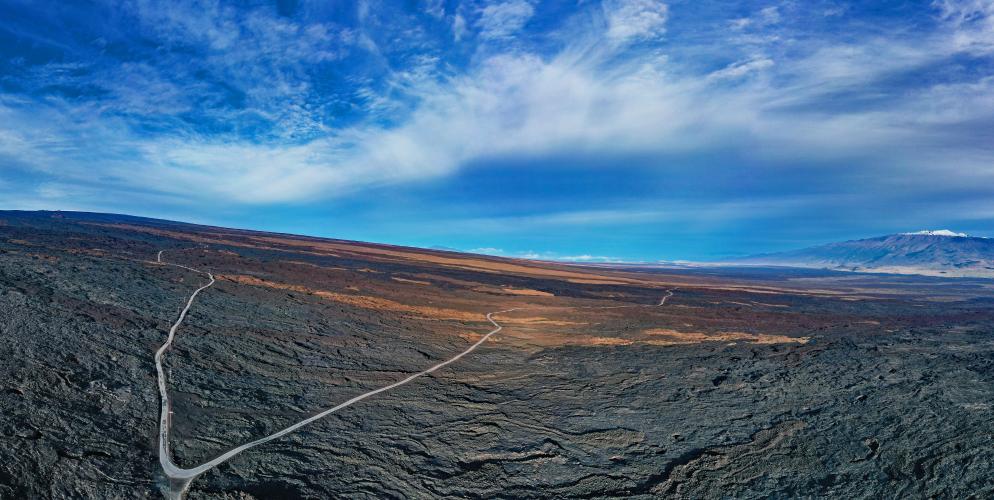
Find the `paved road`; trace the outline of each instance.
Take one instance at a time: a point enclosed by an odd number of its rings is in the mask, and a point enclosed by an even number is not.
[[[162,491],[169,500],[178,500],[182,498],[193,479],[247,450],[274,440],[293,432],[302,427],[371,396],[399,387],[457,361],[474,350],[503,328],[492,316],[530,308],[516,308],[488,313],[485,318],[495,327],[466,349],[453,357],[389,385],[364,393],[267,436],[236,447],[199,466],[188,468],[181,468],[172,461],[169,445],[169,433],[171,425],[171,408],[166,387],[166,378],[162,365],[162,357],[172,344],[177,330],[185,318],[197,295],[214,284],[215,280],[211,273],[178,264],[162,261],[162,251],[158,251],[156,262],[206,275],[210,281],[192,293],[177,320],[170,329],[166,342],[156,351],[155,359],[161,403],[159,438],[159,461],[170,484]],[[669,289],[657,305],[591,306],[577,306],[572,309],[608,309],[628,307],[651,307],[662,306],[674,293]]]

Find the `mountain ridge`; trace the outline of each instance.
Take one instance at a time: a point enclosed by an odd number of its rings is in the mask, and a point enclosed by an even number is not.
[[[768,265],[829,269],[858,272],[874,272],[959,277],[984,277],[994,278],[994,239],[970,235],[944,229],[904,233],[830,243],[789,251],[754,255],[734,260],[735,264]]]

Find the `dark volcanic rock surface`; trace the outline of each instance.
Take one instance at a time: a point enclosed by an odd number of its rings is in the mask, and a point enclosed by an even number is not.
[[[0,212],[0,498],[156,498],[162,478],[156,453],[158,397],[152,356],[201,275],[151,263],[158,249],[171,261],[211,270],[222,278],[199,297],[166,359],[175,412],[172,445],[177,463],[188,467],[370,389],[380,387],[460,352],[488,328],[483,313],[517,305],[535,308],[505,315],[506,332],[450,367],[354,405],[284,438],[247,452],[194,481],[188,498],[244,498],[793,497],[989,497],[994,495],[994,321],[994,289],[988,282],[863,277],[857,282],[807,275],[754,278],[621,272],[550,266],[523,271],[498,259],[473,262],[440,251],[395,255],[400,249],[241,232],[109,216]],[[664,308],[573,309],[569,308],[654,303],[672,286],[680,287]]]

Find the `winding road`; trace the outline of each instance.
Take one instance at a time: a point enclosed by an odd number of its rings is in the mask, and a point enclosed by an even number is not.
[[[503,328],[492,316],[515,311],[532,309],[523,307],[487,313],[486,319],[495,327],[466,349],[449,359],[388,385],[359,395],[262,438],[238,446],[200,465],[190,468],[181,468],[173,462],[169,448],[169,436],[172,412],[166,385],[167,381],[162,362],[164,354],[172,345],[176,332],[182,323],[199,293],[214,285],[216,281],[212,273],[173,263],[162,261],[162,251],[158,251],[156,263],[180,268],[205,275],[209,278],[209,283],[198,288],[191,294],[175,323],[171,326],[166,341],[155,353],[155,360],[161,404],[159,435],[159,461],[168,482],[163,492],[168,500],[181,500],[191,483],[196,478],[248,449],[273,441],[315,421],[372,396],[399,387],[457,361],[474,350]],[[650,305],[596,306],[575,306],[570,309],[608,309],[630,307],[662,307],[673,294],[672,288],[663,296],[658,304]]]

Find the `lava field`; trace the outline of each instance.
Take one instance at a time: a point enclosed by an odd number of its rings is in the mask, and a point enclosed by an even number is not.
[[[187,498],[471,498],[978,497],[994,497],[994,281],[765,268],[699,269],[568,265],[202,226],[114,215],[49,212],[0,212],[0,498],[160,498],[166,482],[158,458],[159,396],[153,356],[193,291],[207,282],[203,274],[155,262],[159,251],[163,261],[211,272],[217,282],[197,297],[164,360],[173,412],[170,445],[174,462],[188,468],[368,391],[383,387],[460,353],[494,327],[485,316],[494,311],[503,329],[469,354],[442,369],[354,404],[270,443],[246,451],[191,482]]]

